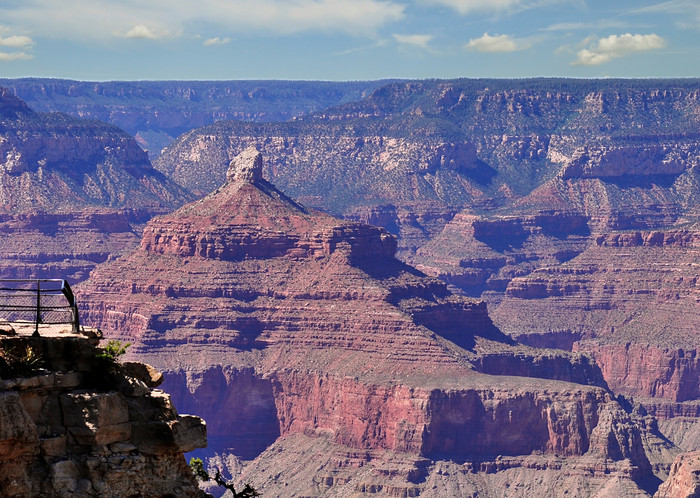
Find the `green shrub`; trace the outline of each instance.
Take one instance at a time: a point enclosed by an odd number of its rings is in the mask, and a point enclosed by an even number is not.
[[[123,343],[117,340],[109,340],[106,345],[102,346],[103,352],[97,354],[97,357],[109,361],[116,363],[120,356],[124,355],[131,343]]]
[[[202,460],[198,458],[191,458],[189,464],[195,477],[199,480],[204,482],[212,480],[218,485],[223,487],[232,492],[234,498],[253,498],[261,495],[252,487],[250,483],[246,483],[243,490],[239,492],[236,492],[232,482],[227,482],[222,478],[219,470],[217,469],[214,477],[211,477],[204,468],[204,465]]]
[[[43,358],[28,344],[22,349],[4,345],[0,346],[0,377],[4,378],[25,377],[35,375],[43,367]]]

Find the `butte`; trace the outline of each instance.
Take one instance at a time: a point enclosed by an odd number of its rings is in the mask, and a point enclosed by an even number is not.
[[[207,419],[210,462],[252,484],[266,496],[338,496],[377,493],[399,496],[457,496],[488,493],[509,496],[571,492],[582,496],[602,493],[635,494],[655,480],[645,448],[657,439],[634,411],[617,403],[590,357],[558,351],[534,349],[514,343],[492,324],[484,302],[454,295],[440,282],[395,259],[396,238],[383,229],[339,219],[300,206],[262,178],[262,155],[249,148],[231,162],[225,184],[207,196],[172,213],[152,219],[145,228],[139,248],[121,258],[99,265],[77,289],[84,322],[102,329],[106,337],[132,342],[129,354],[162,370],[176,406]]]

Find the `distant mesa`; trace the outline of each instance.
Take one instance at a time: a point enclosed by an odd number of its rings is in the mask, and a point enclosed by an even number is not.
[[[7,278],[68,278],[73,282],[82,281],[96,264],[134,247],[139,241],[133,227],[142,224],[154,215],[170,211],[193,198],[187,191],[152,168],[146,154],[128,134],[118,128],[97,121],[80,119],[57,113],[36,113],[6,89],[0,88],[0,230],[4,234],[0,243],[0,276]]]

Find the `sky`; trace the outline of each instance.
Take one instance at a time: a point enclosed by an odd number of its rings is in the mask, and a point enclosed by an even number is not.
[[[233,80],[238,79],[371,80],[387,78],[511,78],[542,77],[603,78],[608,77],[643,78],[700,77],[700,0],[205,0],[0,0],[0,77],[51,77],[93,81],[118,80]]]

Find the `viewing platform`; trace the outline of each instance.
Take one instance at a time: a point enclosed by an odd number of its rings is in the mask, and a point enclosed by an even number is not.
[[[98,338],[102,335],[99,330],[93,328],[81,326],[76,300],[68,282],[62,279],[0,279],[0,336],[18,336],[51,337],[71,335],[76,336],[85,336],[89,338]]]

